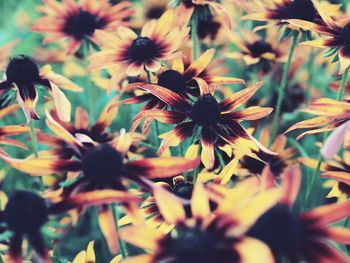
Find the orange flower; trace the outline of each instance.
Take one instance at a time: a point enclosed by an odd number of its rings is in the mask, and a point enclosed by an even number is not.
[[[256,106],[240,110],[236,110],[241,106],[262,86],[262,82],[233,94],[232,96],[220,102],[212,95],[206,82],[200,81],[200,95],[193,104],[187,99],[168,89],[154,85],[145,85],[141,88],[156,96],[173,109],[171,110],[162,110],[154,109],[141,112],[135,117],[134,122],[133,129],[136,128],[142,118],[152,118],[161,122],[169,124],[177,124],[173,130],[162,135],[163,141],[158,151],[161,153],[170,146],[177,146],[179,143],[187,138],[194,136],[194,144],[198,131],[200,135],[200,141],[203,148],[201,153],[203,164],[209,169],[213,167],[215,160],[215,146],[218,140],[224,141],[229,144],[240,149],[244,152],[251,149],[260,149],[265,152],[273,154],[248,133],[244,127],[239,123],[244,120],[257,120],[266,116],[271,113],[272,108],[263,108]]]
[[[36,85],[40,85],[46,88],[52,95],[58,115],[62,121],[68,122],[70,119],[70,111],[71,107],[70,103],[64,94],[59,88],[60,87],[74,91],[80,91],[82,89],[64,77],[53,72],[50,66],[47,65],[39,70],[37,65],[31,58],[21,55],[11,59],[7,66],[4,80],[0,82],[0,87],[2,93],[11,91],[14,86],[17,92],[17,101],[21,106],[29,123],[31,119],[40,119],[35,109],[38,99]]]
[[[68,50],[67,49],[68,54],[74,54],[85,40],[90,40],[96,43],[95,33],[96,29],[110,31],[115,30],[118,26],[128,24],[125,20],[133,14],[133,9],[130,9],[131,3],[127,1],[123,1],[120,3],[112,6],[108,1],[102,0],[93,0],[81,1],[69,0],[61,2],[54,0],[45,0],[44,5],[37,8],[47,16],[38,19],[32,29],[32,31],[46,33],[49,35],[43,40],[45,44],[58,41],[63,38],[69,38],[70,40]]]
[[[96,35],[97,39],[102,47],[102,51],[96,53],[89,57],[90,64],[89,69],[100,68],[107,68],[114,67],[118,68],[117,73],[112,77],[111,82],[115,86],[123,77],[125,73],[130,76],[137,76],[144,70],[151,72],[157,72],[161,67],[161,61],[166,60],[172,60],[180,57],[182,53],[178,50],[187,41],[189,30],[187,27],[179,28],[175,26],[176,17],[173,10],[167,10],[158,21],[152,20],[145,24],[139,36],[129,28],[123,27],[118,27],[117,31],[117,35],[97,30]]]

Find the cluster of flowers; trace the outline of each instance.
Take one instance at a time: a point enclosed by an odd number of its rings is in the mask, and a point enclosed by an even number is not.
[[[350,104],[345,94],[350,88],[347,80],[350,64],[350,15],[344,12],[346,6],[319,0],[282,0],[214,1],[208,0],[164,1],[52,0],[45,0],[37,9],[41,15],[31,26],[31,31],[45,35],[43,48],[31,52],[33,56],[11,54],[20,41],[14,40],[0,48],[0,70],[4,73],[0,85],[0,117],[16,124],[2,122],[0,129],[0,157],[6,166],[2,186],[17,170],[31,178],[23,187],[8,186],[0,190],[0,240],[2,261],[17,263],[26,259],[41,262],[66,262],[72,258],[58,250],[64,240],[71,237],[79,252],[86,244],[78,244],[70,234],[77,228],[91,228],[79,222],[88,214],[95,218],[109,252],[94,251],[94,235],[89,236],[87,248],[76,255],[72,262],[197,263],[349,262],[350,228],[350,201],[346,201],[350,188]],[[331,91],[312,89],[312,74],[303,79],[299,73],[304,66],[324,71],[318,75],[334,73],[328,58],[340,65],[341,80],[330,83]],[[285,134],[298,129],[305,129],[298,139],[311,134],[324,133],[317,161],[309,157],[307,144],[302,144]],[[317,116],[303,121],[287,120],[286,115],[295,115],[300,106],[302,111]],[[98,118],[94,116],[100,98],[107,102]],[[321,178],[328,178],[325,185],[333,187],[325,199]],[[329,48],[324,58],[320,57],[317,50],[305,46]],[[44,87],[46,103],[39,103],[39,87]],[[22,109],[26,118],[26,124],[19,121],[17,109]],[[89,111],[83,110],[84,100],[88,101]],[[70,122],[73,108],[75,112],[74,122]],[[45,46],[54,42],[54,50]],[[56,68],[62,69],[63,74],[55,73]],[[250,126],[243,121],[257,121]],[[263,80],[268,81],[273,87],[267,87]],[[330,97],[337,92],[336,100]],[[128,129],[123,125],[132,122]],[[22,136],[23,140],[10,136]],[[244,69],[239,74],[239,65]],[[27,142],[31,143],[29,152]]]

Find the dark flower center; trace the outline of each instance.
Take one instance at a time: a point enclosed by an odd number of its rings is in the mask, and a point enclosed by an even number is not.
[[[158,79],[158,85],[165,87],[177,93],[181,93],[185,92],[186,84],[185,78],[178,72],[174,70],[167,70],[160,74],[160,75]]]
[[[200,263],[219,262],[223,263],[230,262],[239,262],[239,256],[233,249],[233,242],[236,240],[231,240],[224,237],[214,231],[204,230],[198,226],[190,227],[184,225],[177,227],[176,232],[170,239],[165,240],[166,253],[165,257],[173,258],[173,263]]]
[[[82,171],[84,176],[88,179],[90,183],[98,188],[102,188],[114,186],[118,186],[121,184],[121,180],[120,176],[124,169],[123,158],[121,154],[108,144],[104,144],[102,145],[91,149],[86,153],[82,159]]]
[[[64,26],[63,31],[67,34],[73,36],[75,39],[80,40],[87,36],[91,36],[94,33],[95,29],[100,29],[104,27],[106,25],[107,21],[106,21],[102,18],[98,18],[97,16],[86,11],[80,10],[79,12],[72,15],[68,17]]]
[[[174,186],[173,189],[174,194],[179,197],[188,200],[190,200],[192,196],[193,188],[193,184],[189,182],[183,182],[185,183],[181,183]]]
[[[157,19],[161,17],[161,16],[165,11],[165,7],[163,6],[155,6],[151,7],[148,11],[147,9],[146,15],[146,18],[151,19]]]
[[[219,104],[213,96],[209,94],[200,97],[194,104],[190,113],[190,116],[196,124],[203,126],[210,126],[214,125],[219,122],[220,118],[221,109]]]
[[[221,26],[222,25],[218,22],[212,19],[207,19],[209,20],[203,20],[199,21],[198,26],[198,35],[200,39],[204,39],[204,38],[208,37],[213,40],[216,36]]]
[[[253,57],[257,58],[258,57],[259,57],[265,53],[269,52],[273,52],[272,46],[268,43],[264,41],[260,40],[259,40],[248,46],[249,49]]]
[[[29,233],[37,231],[47,222],[48,218],[48,209],[46,205],[45,200],[39,196],[33,193],[25,191],[15,191],[10,198],[6,206],[4,213],[5,222],[10,230],[16,233],[22,234],[25,233]]]
[[[253,227],[249,230],[248,235],[256,238],[266,243],[273,251],[277,253],[281,253],[291,251],[297,248],[302,237],[302,227],[300,222],[298,218],[291,212],[289,208],[283,205],[277,205],[265,213],[258,219]]]
[[[151,39],[147,37],[139,37],[133,41],[129,50],[129,55],[132,60],[140,62],[143,62],[147,60],[152,59],[156,57],[158,53],[158,49],[156,43]]]
[[[295,0],[289,4],[288,5],[285,10],[285,17],[288,19],[297,19],[309,21],[314,21],[317,15],[316,9],[315,8],[311,0]]]
[[[20,86],[25,84],[30,85],[35,83],[39,81],[40,79],[39,71],[38,66],[34,63],[32,59],[26,56],[22,55],[19,56],[12,59],[11,59],[7,67],[6,72],[6,76],[8,81],[14,83],[15,83]]]
[[[340,36],[341,41],[346,45],[349,45],[350,43],[350,23],[348,23],[342,30]]]
[[[344,193],[348,193],[346,194],[350,193],[350,186],[342,182],[339,182],[338,185],[339,190]]]

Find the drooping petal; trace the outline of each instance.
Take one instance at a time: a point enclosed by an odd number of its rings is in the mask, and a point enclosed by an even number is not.
[[[209,199],[208,194],[205,189],[203,185],[199,183],[195,184],[194,189],[192,195],[191,204],[191,208],[193,217],[200,219],[203,219],[207,217],[210,213]]]
[[[112,254],[116,254],[118,251],[119,246],[118,241],[118,233],[116,227],[116,221],[115,221],[112,213],[108,207],[103,207],[99,209],[98,216],[99,225],[102,232],[108,245],[109,249]]]
[[[302,220],[312,220],[314,226],[321,226],[336,222],[350,216],[350,201],[348,201],[341,203],[337,203],[328,205],[324,205],[320,207],[316,208],[313,209],[304,213],[300,216]]]
[[[242,120],[257,120],[262,118],[270,114],[273,110],[273,108],[265,107],[264,108],[257,106],[253,106],[238,111],[225,113],[221,115],[221,118],[227,119]]]
[[[113,121],[118,112],[119,107],[118,106],[114,107],[112,107],[112,105],[116,105],[118,101],[119,97],[114,97],[114,98],[110,100],[103,110],[100,116],[97,121],[91,129],[91,132],[95,134],[99,134],[103,132]]]
[[[257,83],[251,87],[246,88],[240,91],[235,93],[229,98],[225,99],[220,102],[221,110],[223,112],[228,112],[233,110],[239,107],[243,104],[254,95],[257,90],[263,85],[263,82],[259,82]]]
[[[203,127],[201,134],[201,143],[203,148],[201,154],[201,158],[203,163],[207,169],[212,169],[215,163],[214,141],[214,137],[212,132],[210,129],[204,128]]]
[[[64,94],[55,84],[51,83],[51,85],[52,95],[54,100],[56,111],[60,120],[64,122],[70,122],[71,118],[71,105],[69,101]]]
[[[189,102],[184,98],[176,93],[170,90],[154,84],[146,84],[139,88],[141,88],[151,93],[170,106],[171,106],[176,109],[183,112],[188,112],[191,108],[191,106]]]
[[[329,227],[331,228],[324,229],[322,234],[323,234],[329,239],[341,244],[350,244],[350,229],[342,227]]]
[[[154,187],[154,196],[156,200],[157,204],[158,207],[162,215],[166,221],[170,224],[176,224],[181,222],[185,220],[186,216],[185,211],[183,205],[179,200],[179,198],[174,195],[161,187]]]
[[[40,232],[38,231],[34,231],[36,232],[31,233],[28,235],[28,239],[35,252],[38,256],[40,258],[39,262],[50,262],[48,252],[46,248],[45,244]]]
[[[161,144],[158,150],[158,153],[161,154],[170,146],[176,146],[182,141],[189,137],[193,134],[195,126],[193,122],[183,122],[185,123],[181,123],[178,125],[172,130],[160,136],[163,139]]]
[[[243,262],[256,263],[261,263],[262,258],[264,262],[265,263],[274,263],[275,261],[274,257],[271,251],[268,246],[264,243],[256,239],[246,237],[241,241],[236,244],[234,248],[238,252],[240,256],[240,261],[238,262],[245,263]],[[254,251],[254,253],[251,252]]]
[[[348,121],[336,128],[329,136],[326,140],[321,150],[321,153],[323,157],[327,160],[333,158],[338,152],[341,148],[345,139],[346,134],[347,134],[350,129],[350,121]]]
[[[50,208],[51,213],[57,214],[68,210],[77,208],[94,206],[103,205],[115,202],[137,202],[141,201],[139,197],[124,191],[112,190],[96,190],[94,191],[80,193],[70,197],[68,197],[58,202],[52,204]]]
[[[195,61],[188,67],[184,73],[184,77],[187,79],[192,79],[190,78],[196,77],[205,70],[211,61],[214,56],[215,52],[215,49],[208,49]]]
[[[340,49],[338,55],[339,55],[340,67],[339,73],[340,75],[344,73],[344,72],[350,65],[350,47],[346,46],[341,48]]]
[[[9,250],[9,262],[14,263],[22,263],[22,240],[23,242],[21,235],[19,234],[14,234],[10,241]]]
[[[283,173],[282,178],[282,186],[284,190],[283,195],[280,202],[287,205],[287,206],[292,207],[292,206],[298,195],[301,183],[301,173],[299,165],[295,165],[294,167],[288,169]]]
[[[27,121],[27,123],[29,123],[31,119],[37,120],[41,118],[38,115],[35,110],[36,105],[38,101],[38,95],[34,85],[30,86],[22,85],[24,86],[18,87],[18,89],[17,98],[18,102],[21,106],[25,114]]]
[[[13,158],[2,153],[0,153],[0,158],[2,159],[11,166],[16,169],[24,173],[36,176],[42,176],[69,171],[80,171],[80,162],[73,160],[64,160],[44,158],[29,159],[19,159]]]
[[[120,237],[125,241],[138,247],[149,250],[155,250],[157,247],[157,242],[162,236],[161,232],[149,227],[146,225],[141,225],[139,226],[128,226],[123,228],[120,232]]]
[[[170,157],[168,158],[150,158],[139,160],[132,161],[126,164],[127,168],[127,173],[131,175],[130,178],[134,176],[144,176],[148,178],[166,178],[178,175],[191,169],[195,168],[199,163],[199,158],[194,159],[190,160],[180,157]]]

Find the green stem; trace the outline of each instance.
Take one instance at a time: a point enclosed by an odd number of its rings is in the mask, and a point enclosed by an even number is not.
[[[221,166],[221,169],[224,169],[225,165],[225,162],[222,156],[222,154],[219,149],[215,149],[216,154],[218,158],[219,162]]]
[[[159,124],[157,120],[154,121],[155,125],[155,142],[159,144],[157,145],[160,145],[161,141],[159,138],[160,132]],[[146,75],[147,81],[147,83],[151,83],[151,76],[149,71],[145,68]]]
[[[111,210],[115,220],[116,224],[116,227],[118,234],[120,230],[119,224],[118,223],[120,218],[119,217],[118,204],[112,204],[110,207]],[[126,258],[128,255],[128,250],[124,241],[118,236],[118,240],[120,248],[120,253],[121,251],[122,258]]]
[[[319,153],[317,165],[313,175],[309,189],[310,189],[307,200],[309,204],[311,201],[312,194],[316,185],[317,179],[319,175],[322,162],[323,158],[321,153]],[[349,66],[344,72],[343,74],[341,83],[337,98],[337,100],[342,101],[344,96],[346,83],[349,71]],[[329,134],[329,132],[328,132],[324,134],[323,138],[323,142],[325,141]]]
[[[309,75],[309,77],[307,81],[307,86],[306,90],[307,102],[306,100],[307,104],[311,99],[312,95],[311,89],[312,89],[313,76],[312,71],[316,54],[312,49],[310,53],[310,58],[308,63],[307,66],[308,71]]]
[[[94,88],[90,80],[86,75],[85,78],[85,88],[88,98],[89,114],[92,119],[92,121],[95,121],[95,114],[96,100],[97,98],[95,93],[93,89]],[[83,58],[86,62],[89,54],[89,45],[88,41],[84,41],[82,46]],[[88,66],[87,64],[84,66]]]
[[[287,62],[284,65],[282,78],[280,86],[278,90],[278,96],[274,114],[273,118],[271,134],[271,139],[272,141],[275,137],[277,133],[279,126],[279,122],[281,111],[282,104],[285,91],[288,81],[288,75],[291,64],[292,58],[295,48],[297,44],[298,36],[298,32],[294,32],[291,44],[290,45]]]
[[[30,131],[31,143],[33,152],[35,157],[38,158],[38,143],[35,131],[34,122],[32,119],[29,124]]]
[[[198,25],[197,16],[194,12],[191,19],[191,29],[192,47],[192,51],[193,61],[195,61],[196,60],[198,56],[198,52],[200,47],[199,46],[198,29]]]
[[[197,183],[196,182],[198,178],[198,175],[200,171],[200,167],[201,161],[195,169],[193,175],[193,183]],[[202,146],[200,142],[198,142],[198,147],[197,156],[201,156],[201,154]]]
[[[342,101],[344,97],[345,89],[348,76],[349,70],[350,67],[349,67],[347,68],[346,68],[343,74],[340,88],[338,94],[337,99],[338,101]]]

